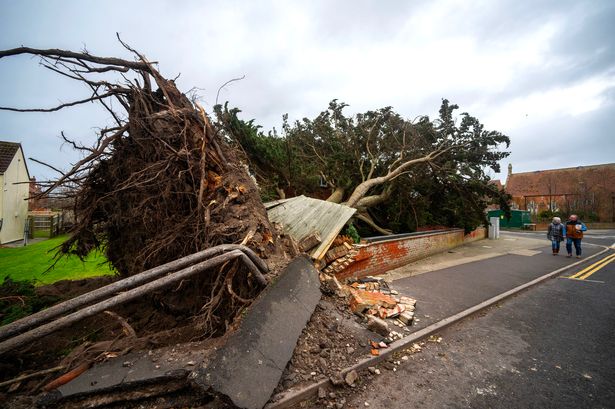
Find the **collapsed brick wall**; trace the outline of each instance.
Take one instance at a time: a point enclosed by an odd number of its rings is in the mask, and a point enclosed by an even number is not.
[[[405,237],[356,246],[358,252],[354,258],[354,262],[342,271],[336,274],[337,279],[344,279],[350,277],[360,278],[370,275],[377,275],[429,256],[458,246],[466,242],[470,242],[486,238],[486,228],[479,228],[465,236],[463,230],[456,229],[443,232],[433,233],[417,236]]]

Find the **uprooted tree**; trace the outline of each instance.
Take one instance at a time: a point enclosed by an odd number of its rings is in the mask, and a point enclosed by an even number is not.
[[[500,150],[501,145],[509,146],[509,138],[498,131],[487,131],[477,118],[463,112],[458,124],[453,115],[458,106],[443,100],[438,118],[432,121],[428,116],[421,116],[412,121],[405,119],[389,107],[348,117],[342,112],[347,105],[334,100],[327,109],[313,119],[304,119],[290,124],[285,116],[283,136],[274,133],[264,134],[252,121],[246,122],[238,118],[238,110],[217,105],[215,112],[222,129],[242,148],[249,160],[251,167],[265,191],[283,196],[285,192],[315,194],[323,184],[331,191],[328,200],[357,208],[356,218],[378,233],[389,234],[393,231],[407,231],[416,229],[421,225],[442,225],[462,227],[469,231],[485,221],[484,210],[488,203],[495,201],[507,208],[508,196],[490,183],[485,169],[499,170],[499,160],[507,156],[508,152]]]
[[[122,42],[123,46],[136,56],[134,60],[100,57],[84,52],[21,47],[0,52],[0,58],[25,54],[38,56],[43,67],[63,76],[82,83],[90,90],[87,97],[53,107],[32,109],[4,107],[0,109],[21,112],[51,112],[95,101],[112,116],[115,124],[99,130],[94,147],[82,146],[62,135],[74,148],[82,152],[82,158],[68,170],[60,171],[58,179],[45,182],[41,196],[47,196],[54,192],[69,191],[74,201],[75,223],[69,239],[61,246],[61,252],[83,257],[95,249],[103,250],[111,263],[122,276],[131,275],[218,244],[239,243],[248,245],[262,257],[275,257],[278,249],[275,232],[270,225],[256,186],[240,162],[238,154],[223,138],[200,106],[179,91],[174,82],[163,77],[152,62]],[[231,262],[201,278],[199,283],[206,306],[199,312],[206,316],[206,330],[224,329],[243,305],[260,291],[260,287],[246,269],[236,262]]]

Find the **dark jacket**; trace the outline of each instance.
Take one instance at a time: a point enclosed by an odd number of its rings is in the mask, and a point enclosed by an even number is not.
[[[548,227],[548,229],[547,236],[549,240],[552,240],[563,241],[566,235],[566,229],[565,229],[563,224],[559,223],[557,224],[551,223]]]
[[[587,229],[584,224],[580,221],[579,220],[575,221],[568,220],[566,223],[566,236],[570,238],[577,239],[582,239],[583,237],[583,231],[586,231]],[[579,231],[576,227],[578,225],[582,226],[580,230]]]

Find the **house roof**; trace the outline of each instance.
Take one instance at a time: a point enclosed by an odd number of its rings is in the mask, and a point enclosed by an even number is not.
[[[505,187],[506,191],[514,197],[525,196],[539,196],[573,194],[577,193],[583,183],[587,188],[602,189],[611,191],[615,191],[615,163],[604,164],[585,166],[517,173],[510,174],[507,179]]]
[[[334,240],[346,223],[357,210],[347,206],[303,196],[298,197],[272,202],[265,204],[270,221],[282,224],[284,231],[298,242],[313,232],[318,232],[322,240],[309,254],[315,259],[322,259]]]
[[[0,174],[4,174],[7,169],[12,161],[15,155],[21,146],[19,143],[0,141]]]
[[[489,181],[489,184],[495,185],[498,189],[502,189],[503,186],[502,185],[501,181],[498,179],[493,179]]]

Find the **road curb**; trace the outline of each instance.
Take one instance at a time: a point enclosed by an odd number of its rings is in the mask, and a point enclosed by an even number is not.
[[[401,339],[391,344],[389,348],[382,350],[380,355],[362,359],[355,364],[342,370],[342,376],[353,370],[359,371],[375,365],[397,352],[420,340],[425,338],[447,327],[496,304],[508,298],[558,275],[565,271],[608,252],[611,248],[606,246],[596,245],[604,248],[603,250],[584,259],[553,271],[482,302],[465,310],[444,319],[428,326]],[[333,386],[328,378],[297,390],[290,389],[282,398],[265,406],[265,409],[283,409],[316,395],[319,387]]]

